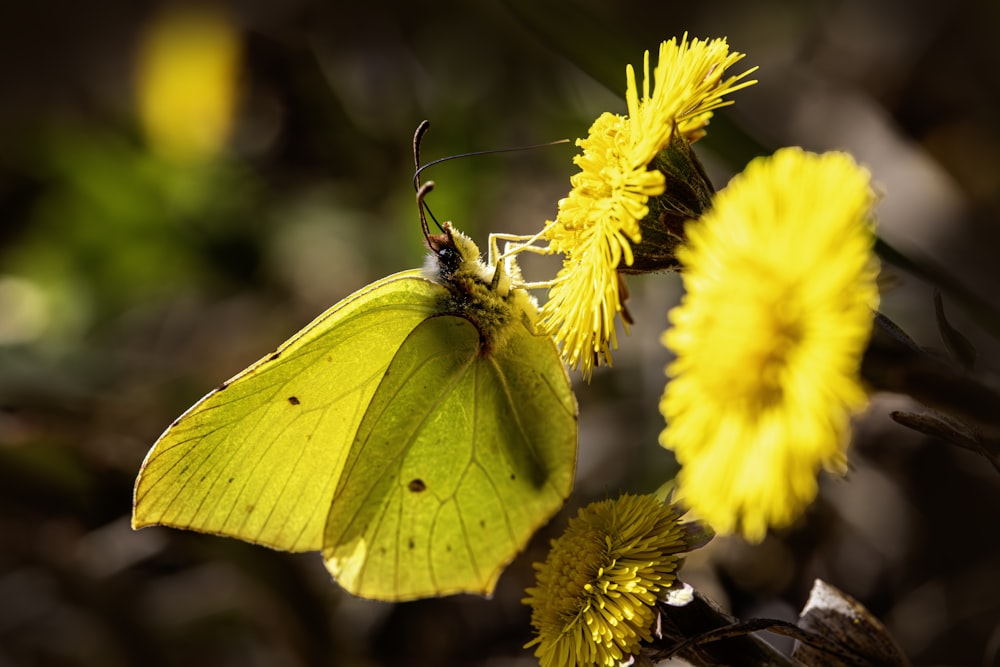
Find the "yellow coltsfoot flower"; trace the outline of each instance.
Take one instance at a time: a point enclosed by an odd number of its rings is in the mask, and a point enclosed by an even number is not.
[[[858,373],[878,303],[872,215],[873,196],[869,173],[844,153],[813,154],[794,147],[754,161],[715,198],[712,210],[686,228],[687,245],[678,252],[687,295],[670,314],[672,325],[662,339],[677,358],[666,368],[669,379],[660,407],[667,422],[660,444],[674,451],[682,467],[678,477],[678,499],[720,533],[741,532],[748,540],[761,540],[769,527],[788,526],[816,496],[818,469],[844,470],[850,415],[867,403]]]
[[[203,6],[197,4],[168,6],[150,25],[143,39],[138,59],[136,88],[139,117],[153,152],[169,160],[184,163],[199,163],[212,159],[223,149],[231,129],[238,100],[242,43],[241,36],[232,17],[214,6],[207,4]]]
[[[691,141],[702,135],[713,110],[731,103],[723,96],[755,82],[742,80],[749,72],[723,79],[723,72],[744,55],[730,52],[725,39],[688,40],[686,35],[678,42],[675,38],[660,45],[658,64],[650,76],[648,51],[645,55],[641,96],[632,66],[627,67],[626,99],[628,116],[603,113],[592,125],[587,137],[576,142],[584,151],[573,159],[581,171],[571,178],[572,191],[560,203],[556,220],[547,222],[542,237],[549,242],[548,250],[565,255],[564,266],[550,285],[549,300],[541,309],[541,328],[555,336],[567,365],[581,368],[588,378],[595,365],[612,362],[610,350],[616,346],[615,319],[623,309],[619,267],[633,264],[632,245],[641,239],[640,221],[649,214],[648,200],[665,192],[665,176],[650,164],[669,145],[675,130]]]
[[[525,647],[533,647],[542,667],[615,666],[637,653],[642,641],[650,641],[656,603],[675,582],[682,553],[701,546],[712,536],[696,524],[680,524],[677,509],[650,495],[635,496],[626,494],[617,499],[595,502],[581,509],[560,537],[552,541],[549,555],[544,563],[536,564],[537,585],[528,589],[524,603],[532,607],[532,623],[538,636]]]

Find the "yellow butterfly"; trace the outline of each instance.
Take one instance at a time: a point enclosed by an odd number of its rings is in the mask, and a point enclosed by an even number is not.
[[[397,600],[462,593],[491,594],[501,572],[537,530],[562,506],[572,487],[577,447],[577,406],[568,377],[552,338],[535,333],[536,305],[520,284],[516,265],[483,264],[476,244],[445,222],[441,234],[430,234],[422,200],[433,184],[427,182],[418,193],[421,220],[430,255],[424,269],[401,272],[371,284],[333,306],[283,344],[203,398],[167,428],[148,453],[136,480],[132,526],[163,525],[223,535],[287,551],[321,551],[328,570],[349,593],[370,599]]]

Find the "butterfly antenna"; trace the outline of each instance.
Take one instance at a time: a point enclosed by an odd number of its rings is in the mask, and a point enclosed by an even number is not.
[[[429,237],[429,226],[427,222],[427,217],[433,220],[440,230],[445,231],[425,201],[425,196],[433,189],[433,182],[429,181],[423,186],[420,181],[420,173],[427,168],[450,160],[480,155],[518,151],[569,143],[569,139],[564,139],[526,146],[469,152],[443,157],[422,165],[420,163],[420,146],[423,136],[429,128],[429,121],[425,120],[418,125],[414,137],[413,149],[415,172],[413,178],[414,187],[417,192],[417,199],[422,227],[425,237]]]
[[[421,170],[420,159],[420,146],[423,136],[429,128],[429,120],[423,120],[416,129],[413,141],[413,151],[415,171],[414,176],[414,189],[419,191],[420,187],[419,176]]]
[[[425,212],[430,213],[425,202],[425,197],[434,187],[434,181],[429,181],[420,185],[416,196],[422,231],[428,243],[430,243],[430,232]],[[433,214],[430,215],[440,229],[440,224],[433,218]]]
[[[417,171],[414,176],[415,182],[419,181],[419,173],[428,168],[444,162],[456,159],[484,155],[520,151],[552,146],[569,143],[569,139],[561,139],[548,142],[517,147],[501,148],[478,151],[467,152],[444,157],[437,159],[423,165],[417,165]],[[417,132],[420,133],[420,127]]]
[[[413,141],[413,150],[415,170],[413,180],[414,187],[417,193],[417,204],[424,236],[429,239],[430,233],[427,221],[428,216],[434,221],[436,226],[443,232],[443,228],[430,209],[425,200],[426,196],[433,188],[433,182],[421,184],[419,176],[423,168],[420,163],[420,146],[422,139],[430,124],[428,120],[423,120],[416,129]]]

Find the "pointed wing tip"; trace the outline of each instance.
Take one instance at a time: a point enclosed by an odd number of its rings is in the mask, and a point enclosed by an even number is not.
[[[157,521],[149,519],[148,517],[144,516],[135,508],[133,508],[130,523],[132,530],[139,530],[143,528],[160,525]]]

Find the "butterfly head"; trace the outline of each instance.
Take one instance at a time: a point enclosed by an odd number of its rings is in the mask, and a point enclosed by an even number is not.
[[[479,248],[470,238],[454,228],[449,222],[443,222],[441,234],[427,234],[426,243],[430,253],[425,264],[424,273],[427,278],[450,288],[457,282],[472,281],[489,284],[495,281],[495,272],[481,261]],[[510,283],[501,278],[500,282]],[[506,289],[503,293],[510,289],[505,285]]]
[[[429,257],[425,271],[430,279],[440,282],[455,274],[467,259],[466,254],[455,240],[455,231],[448,222],[444,224],[442,234],[427,234],[426,239],[426,244],[431,253]],[[473,258],[478,261],[479,250],[469,241],[472,246]]]

